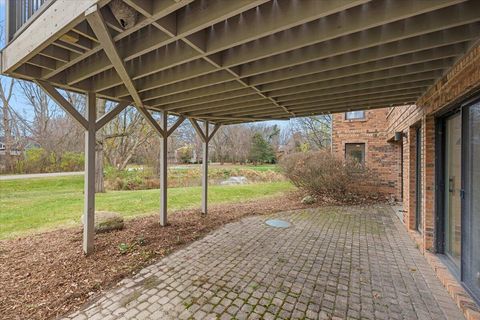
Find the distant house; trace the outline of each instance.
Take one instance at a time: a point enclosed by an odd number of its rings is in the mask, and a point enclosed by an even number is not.
[[[0,156],[4,156],[6,154],[5,137],[0,137]],[[10,155],[13,156],[19,156],[22,154],[22,150],[17,146],[14,146],[10,152]]]
[[[190,145],[185,145],[181,147],[174,150],[174,162],[177,163],[196,163],[199,161],[196,150],[195,150],[194,146]]]
[[[2,171],[6,169],[5,163],[6,164],[5,160],[6,152],[5,139],[4,137],[0,137],[0,171]],[[21,149],[14,146],[14,148],[10,151],[10,155],[13,157],[19,157],[22,155],[22,151]]]
[[[36,148],[40,148],[40,145],[29,137],[24,137],[20,138],[16,138],[16,139],[22,141],[19,143],[15,143],[11,151],[11,155],[14,156],[20,156],[26,151],[30,149]],[[5,154],[6,151],[5,138],[4,136],[0,136],[0,156]]]

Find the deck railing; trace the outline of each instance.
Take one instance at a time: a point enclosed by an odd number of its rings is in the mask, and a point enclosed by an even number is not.
[[[30,20],[33,20],[33,17],[39,14],[41,9],[45,8],[47,5],[56,0],[7,0],[6,15],[6,43],[10,42],[16,35],[20,33],[24,26],[28,24]]]

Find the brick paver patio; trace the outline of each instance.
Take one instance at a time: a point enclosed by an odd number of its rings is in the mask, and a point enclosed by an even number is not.
[[[230,224],[147,268],[133,278],[125,280],[97,301],[69,317],[75,319],[320,319],[463,319],[462,315],[409,237],[391,208],[386,205],[373,207],[323,208],[280,213],[269,216],[252,217]],[[293,223],[289,229],[278,229],[268,226],[263,222],[272,217],[284,219]]]

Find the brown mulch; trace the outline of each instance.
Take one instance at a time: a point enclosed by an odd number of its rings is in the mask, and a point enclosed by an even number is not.
[[[127,221],[124,230],[95,235],[95,252],[86,258],[82,252],[82,231],[79,227],[49,232],[11,240],[0,241],[0,319],[41,319],[52,318],[69,313],[77,309],[90,298],[111,287],[123,278],[158,260],[174,250],[202,237],[214,229],[246,216],[269,213],[306,207],[300,203],[298,193],[237,204],[212,206],[207,216],[201,216],[198,211],[192,210],[178,211],[170,215],[170,225],[164,228],[159,225],[158,215],[154,215]]]

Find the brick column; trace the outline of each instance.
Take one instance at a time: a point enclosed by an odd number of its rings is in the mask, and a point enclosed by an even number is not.
[[[423,151],[422,172],[423,176],[422,178],[423,182],[422,189],[423,210],[422,212],[424,224],[423,241],[425,250],[430,250],[431,252],[434,248],[435,226],[435,118],[432,116],[425,116],[422,120],[422,147]]]
[[[405,182],[406,186],[406,194],[405,192],[406,200],[406,205],[405,207],[407,211],[406,213],[405,224],[408,230],[415,230],[415,226],[416,194],[415,195],[416,189],[415,173],[416,169],[416,131],[415,127],[408,127],[407,148],[408,152],[407,159],[407,174]]]

